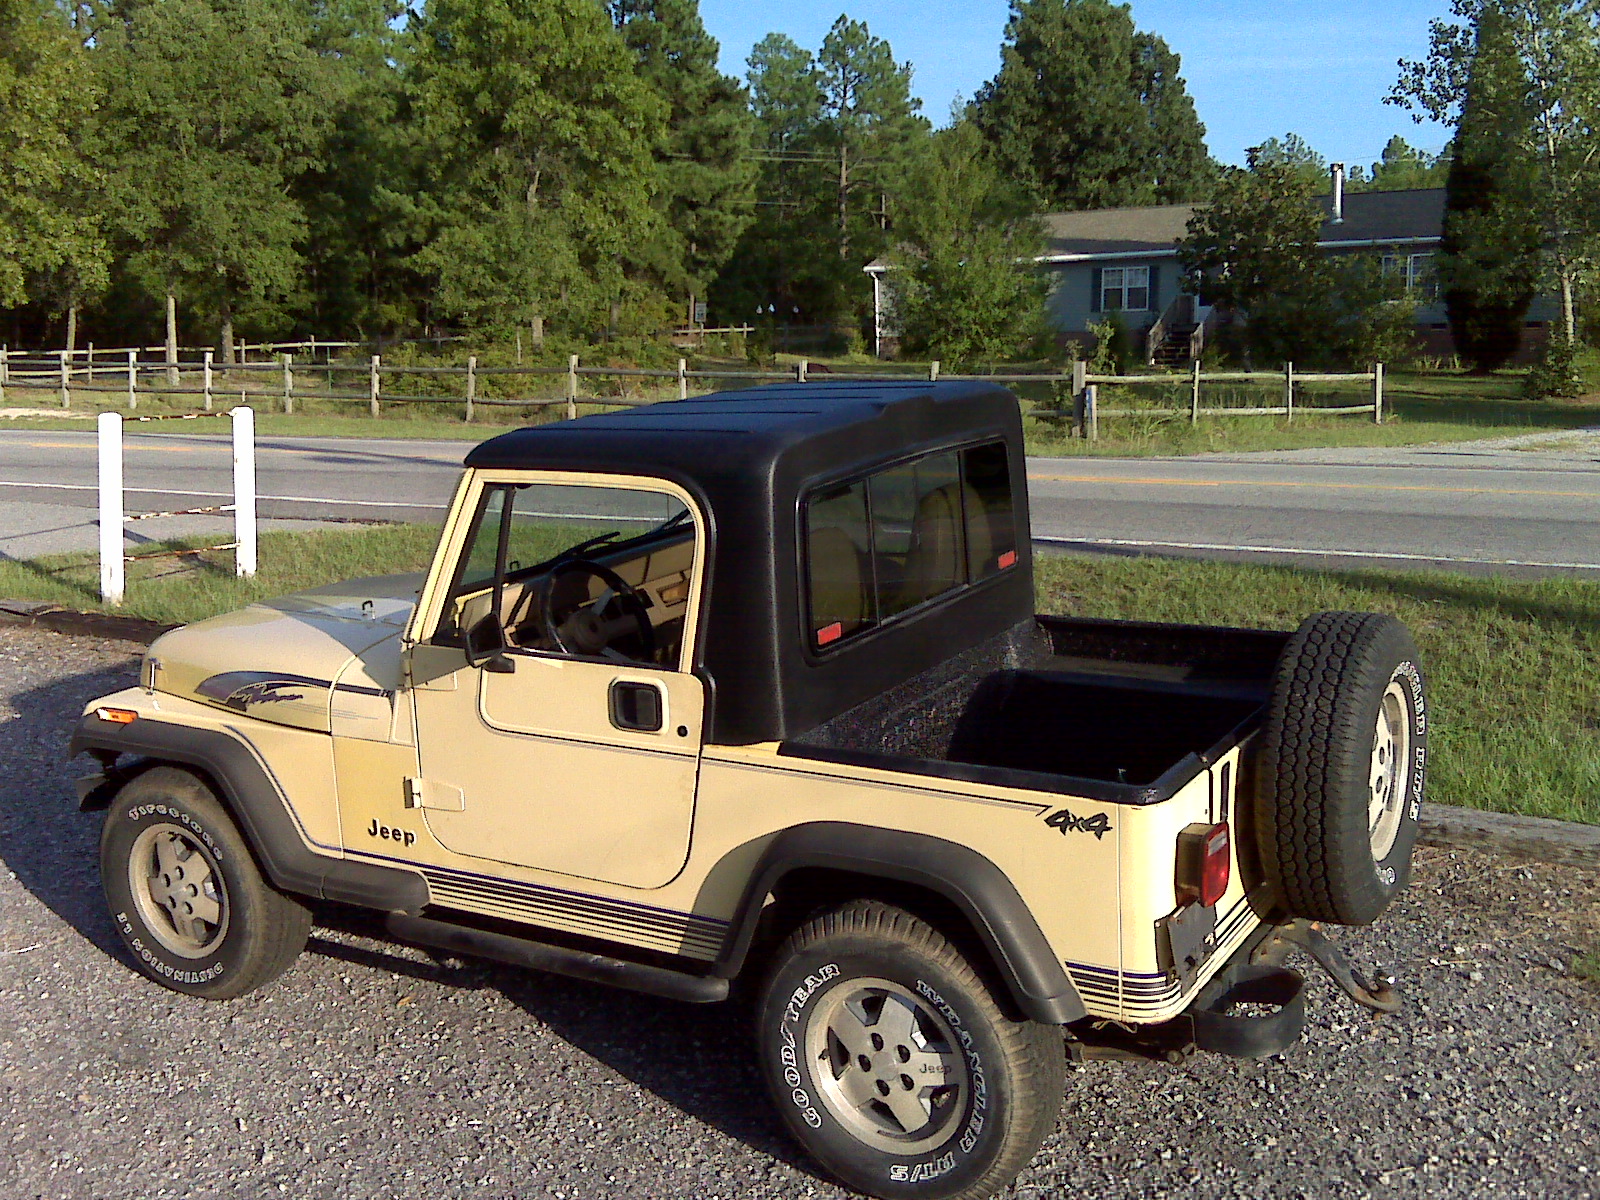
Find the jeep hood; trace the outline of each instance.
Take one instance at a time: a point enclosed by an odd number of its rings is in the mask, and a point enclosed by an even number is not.
[[[356,736],[386,737],[393,697],[400,686],[400,637],[414,609],[423,575],[410,574],[347,581],[253,604],[244,609],[191,624],[165,634],[150,647],[145,677],[157,690],[274,723],[327,732],[349,732]]]

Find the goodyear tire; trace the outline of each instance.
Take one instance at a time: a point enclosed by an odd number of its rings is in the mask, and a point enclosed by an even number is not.
[[[285,971],[305,946],[311,919],[306,907],[272,888],[261,875],[241,834],[209,788],[192,773],[169,767],[155,767],[126,783],[108,808],[101,838],[102,883],[113,921],[138,970],[173,990],[210,999],[234,998],[264,985]]]
[[[813,918],[787,939],[764,986],[757,1020],[762,1074],[788,1127],[814,1157],[845,1184],[868,1195],[896,1200],[978,1200],[1009,1184],[1055,1125],[1063,1094],[1066,1062],[1060,1028],[1008,1018],[967,960],[936,930],[907,911],[863,900]]]
[[[1256,773],[1251,824],[1269,913],[1357,926],[1373,922],[1408,881],[1427,766],[1428,718],[1425,683],[1414,642],[1403,624],[1391,617],[1374,613],[1324,612],[1306,619],[1286,646],[1278,665]]]

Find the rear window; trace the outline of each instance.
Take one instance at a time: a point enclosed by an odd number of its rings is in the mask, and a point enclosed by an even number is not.
[[[1017,549],[1006,445],[997,442],[957,451],[940,452],[895,465],[861,479],[822,488],[808,496],[805,507],[809,631],[814,649],[825,650],[960,588],[980,582],[1016,565]]]

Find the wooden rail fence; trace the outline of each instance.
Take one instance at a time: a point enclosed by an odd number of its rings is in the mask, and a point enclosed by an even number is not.
[[[564,408],[567,418],[576,417],[579,406],[624,407],[656,403],[661,397],[585,394],[584,379],[671,381],[665,391],[685,400],[694,392],[715,392],[723,382],[737,386],[780,381],[884,381],[922,378],[902,371],[839,371],[801,359],[790,368],[767,370],[693,369],[680,357],[675,369],[586,366],[573,354],[565,366],[484,366],[471,354],[462,366],[425,366],[386,362],[373,353],[364,361],[332,358],[332,349],[354,347],[356,343],[312,341],[272,344],[272,359],[218,365],[211,350],[200,351],[199,360],[174,362],[144,355],[164,354],[164,347],[72,352],[31,353],[0,349],[0,405],[7,403],[7,389],[55,391],[62,408],[72,408],[74,394],[116,395],[128,410],[137,410],[141,397],[198,397],[206,413],[221,399],[260,402],[269,395],[289,414],[299,400],[365,404],[371,416],[379,417],[385,405],[426,404],[461,405],[463,418],[471,422],[480,408]],[[937,360],[929,365],[926,378],[1045,385],[1067,402],[1032,403],[1027,415],[1045,421],[1069,423],[1076,434],[1095,440],[1102,418],[1158,415],[1185,418],[1197,424],[1205,416],[1273,416],[1370,414],[1378,425],[1384,421],[1384,364],[1354,373],[1298,372],[1291,362],[1281,371],[1203,372],[1197,362],[1188,373],[1121,375],[1092,374],[1081,361],[1066,372],[943,373]],[[1222,383],[1280,384],[1282,404],[1257,406],[1205,406],[1203,388]],[[1187,402],[1177,407],[1105,407],[1100,404],[1100,387],[1167,388],[1185,396]],[[1370,385],[1370,401],[1359,405],[1313,406],[1297,401],[1296,389],[1310,383],[1364,383]],[[547,378],[560,393],[508,398],[483,395],[480,383],[491,377]],[[416,394],[383,390],[385,376],[460,381],[448,394]],[[290,345],[307,352],[305,360],[283,347]],[[324,362],[313,361],[317,350],[324,351]],[[270,347],[259,344],[251,349],[264,354]]]

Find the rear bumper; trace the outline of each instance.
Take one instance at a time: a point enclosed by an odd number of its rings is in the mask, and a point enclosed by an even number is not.
[[[1163,1059],[1176,1063],[1199,1049],[1244,1059],[1267,1057],[1282,1051],[1299,1040],[1305,1026],[1304,976],[1281,966],[1253,961],[1254,954],[1273,928],[1265,925],[1244,941],[1178,1016],[1162,1022],[1130,1028],[1121,1025],[1082,1023],[1071,1031],[1077,1040],[1068,1044],[1071,1055],[1078,1059]],[[1264,1010],[1242,1015],[1233,1012],[1234,1007],[1248,1004]]]

